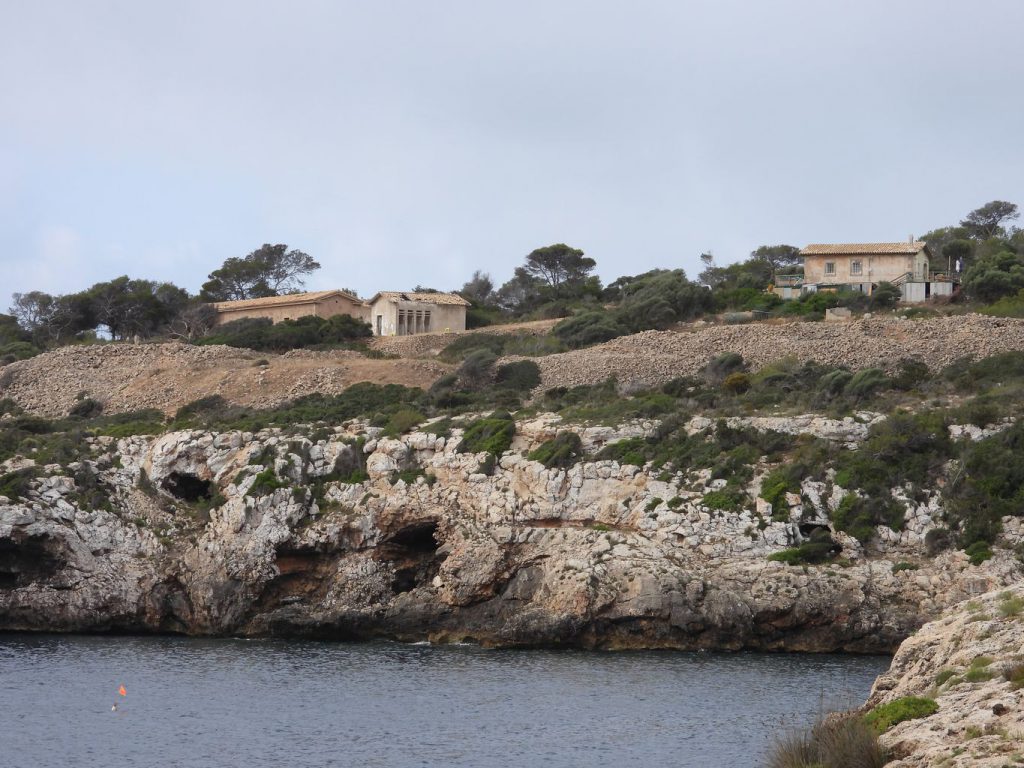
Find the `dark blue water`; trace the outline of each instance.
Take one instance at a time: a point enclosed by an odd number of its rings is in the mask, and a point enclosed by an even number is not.
[[[823,706],[851,706],[863,701],[875,676],[887,668],[888,658],[812,655],[488,651],[472,647],[439,647],[386,644],[347,645],[323,643],[162,638],[0,635],[0,766],[12,768],[80,767],[341,766],[408,768],[415,766],[610,766],[746,768],[757,764],[779,728],[811,721]],[[128,694],[122,699],[116,691],[123,682]]]

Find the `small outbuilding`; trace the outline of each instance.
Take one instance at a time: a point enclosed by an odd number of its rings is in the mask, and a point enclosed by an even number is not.
[[[266,318],[275,323],[307,316],[326,318],[342,314],[346,314],[364,321],[369,320],[369,306],[352,293],[340,290],[333,290],[292,294],[263,298],[212,303],[212,306],[217,310],[217,325],[244,318]]]
[[[381,291],[366,302],[369,306],[369,320],[376,336],[394,336],[461,331],[466,330],[466,311],[471,303],[455,293]]]

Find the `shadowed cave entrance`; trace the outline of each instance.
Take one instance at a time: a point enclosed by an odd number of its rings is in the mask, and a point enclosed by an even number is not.
[[[436,538],[438,523],[432,519],[411,524],[399,530],[386,539],[378,548],[377,555],[379,559],[391,562],[396,572],[391,585],[393,593],[398,594],[410,591],[431,580],[437,573],[441,560],[438,556],[439,543]]]
[[[19,536],[15,534],[8,538],[0,538],[0,589],[13,589],[50,578],[65,566],[66,562],[58,543],[46,535]]]
[[[213,487],[211,481],[201,479],[195,475],[188,473],[180,473],[175,471],[170,473],[161,483],[161,487],[176,498],[186,502],[193,503],[203,500],[208,501],[213,497]]]

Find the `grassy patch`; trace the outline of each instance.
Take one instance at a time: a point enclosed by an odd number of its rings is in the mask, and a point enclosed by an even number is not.
[[[563,432],[542,444],[529,454],[528,458],[533,461],[538,461],[548,468],[568,469],[580,461],[583,453],[581,440],[578,434],[574,432]]]
[[[938,705],[933,699],[920,697],[903,697],[875,708],[865,716],[865,721],[880,733],[884,733],[897,724],[909,720],[927,717],[938,711]]]

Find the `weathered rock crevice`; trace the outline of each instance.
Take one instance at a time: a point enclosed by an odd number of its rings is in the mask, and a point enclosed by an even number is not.
[[[1010,550],[1024,540],[1024,527],[1009,523],[995,558],[975,567],[961,551],[929,556],[924,539],[941,515],[935,493],[910,501],[904,530],[883,529],[870,549],[837,532],[829,519],[837,499],[834,487],[807,480],[799,494],[766,508],[721,510],[703,504],[718,481],[698,472],[687,477],[610,461],[584,461],[568,469],[549,469],[523,455],[563,425],[543,414],[519,426],[519,449],[502,455],[490,477],[476,472],[483,456],[458,453],[459,433],[441,437],[423,432],[387,439],[362,422],[344,425],[315,441],[294,434],[177,432],[154,438],[95,439],[98,478],[111,490],[109,509],[87,507],[60,466],[41,468],[26,497],[0,504],[0,629],[99,631],[110,629],[198,634],[289,635],[337,639],[472,640],[489,646],[888,651],[948,604],[1021,578],[1021,566]],[[767,557],[828,530],[841,548],[842,561],[796,568]],[[587,440],[604,444],[651,431],[657,425],[629,424],[621,429],[582,427]],[[839,443],[857,439],[861,423],[826,424],[803,418],[793,427],[828,431]],[[399,479],[394,472],[413,465],[425,471]]]

